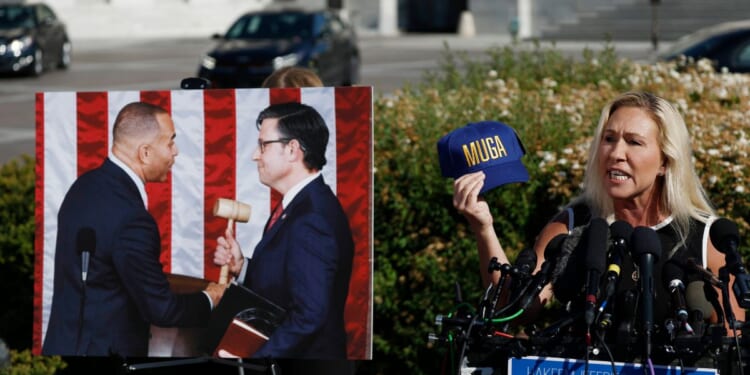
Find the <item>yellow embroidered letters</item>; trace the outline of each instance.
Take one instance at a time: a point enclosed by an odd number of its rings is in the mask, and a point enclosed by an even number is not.
[[[491,160],[501,158],[507,156],[507,152],[499,136],[495,135],[494,137],[488,137],[481,139],[462,145],[462,147],[466,160],[468,166],[471,167],[477,164]]]

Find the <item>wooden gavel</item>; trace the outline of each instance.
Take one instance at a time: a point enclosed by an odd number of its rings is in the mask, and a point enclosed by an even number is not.
[[[250,217],[250,205],[238,201],[225,198],[219,198],[215,203],[213,210],[213,215],[219,217],[228,219],[228,224],[227,228],[231,228],[234,222],[234,221],[243,222],[248,222]],[[228,277],[228,265],[226,264],[221,267],[219,280],[219,284],[226,284]]]

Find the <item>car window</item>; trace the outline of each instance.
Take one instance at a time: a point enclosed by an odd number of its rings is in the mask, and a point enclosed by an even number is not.
[[[700,42],[699,42],[681,52],[687,56],[697,57],[710,55],[714,51],[716,47],[722,43],[726,36],[721,36],[717,36],[711,37]]]
[[[29,28],[34,27],[34,19],[31,12],[31,8],[23,6],[0,6],[0,29]]]
[[[319,36],[325,31],[327,26],[326,25],[327,21],[325,16],[323,14],[320,13],[316,14],[312,17],[312,23],[313,35],[318,36]]]
[[[344,27],[342,24],[340,19],[332,16],[329,21],[329,27],[334,35],[342,34]]]
[[[53,21],[57,18],[56,17],[52,10],[48,7],[44,5],[39,5],[37,8],[37,19],[38,19],[40,23],[45,21],[45,20],[49,21]]]
[[[744,71],[750,70],[750,36],[744,42],[737,50],[735,57],[735,66],[742,69]]]
[[[311,33],[311,23],[309,15],[301,13],[281,13],[277,14],[267,13],[259,13],[244,16],[232,25],[226,35],[226,39],[274,39],[300,37],[303,38],[309,38]]]

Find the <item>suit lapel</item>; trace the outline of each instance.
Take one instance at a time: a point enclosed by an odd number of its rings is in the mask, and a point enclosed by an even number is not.
[[[283,210],[281,215],[276,223],[264,233],[260,241],[257,246],[258,249],[264,247],[266,243],[273,239],[280,230],[285,224],[288,218],[294,215],[297,208],[301,202],[308,198],[317,187],[317,185],[323,183],[322,175],[312,181],[299,192],[286,208]],[[266,226],[268,224],[267,220]]]

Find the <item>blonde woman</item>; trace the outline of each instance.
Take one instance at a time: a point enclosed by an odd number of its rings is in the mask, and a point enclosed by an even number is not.
[[[582,194],[547,224],[538,235],[534,248],[537,254],[537,271],[541,267],[548,242],[558,235],[579,233],[595,217],[611,223],[622,220],[634,228],[641,226],[654,229],[661,245],[661,253],[653,271],[656,297],[653,316],[657,335],[668,333],[664,321],[675,316],[669,305],[669,291],[661,276],[664,263],[677,263],[689,275],[685,260],[690,257],[700,266],[712,270],[715,275],[724,264],[724,255],[715,248],[710,239],[709,229],[716,216],[693,167],[690,138],[683,119],[673,106],[664,99],[647,92],[628,92],[617,97],[604,107],[590,148]],[[454,205],[467,219],[476,237],[484,286],[499,279],[498,272],[491,275],[486,272],[491,258],[496,256],[501,264],[508,261],[493,227],[493,218],[487,203],[479,194],[485,178],[483,171],[459,177],[454,184]],[[581,287],[586,281],[585,251],[573,251],[554,288],[554,295],[563,302],[584,303]],[[638,316],[635,302],[625,299],[628,288],[634,290],[638,278],[637,259],[625,259],[617,293],[610,306],[613,317]],[[553,289],[549,284],[539,295],[535,311],[553,297]],[[731,297],[731,306],[725,306],[719,297],[717,302],[723,309],[731,308],[738,320],[744,319],[744,312]],[[640,354],[640,349],[620,345],[619,352],[627,354]],[[712,322],[722,318],[710,312]],[[698,309],[707,305],[707,301],[701,305],[692,307]]]

